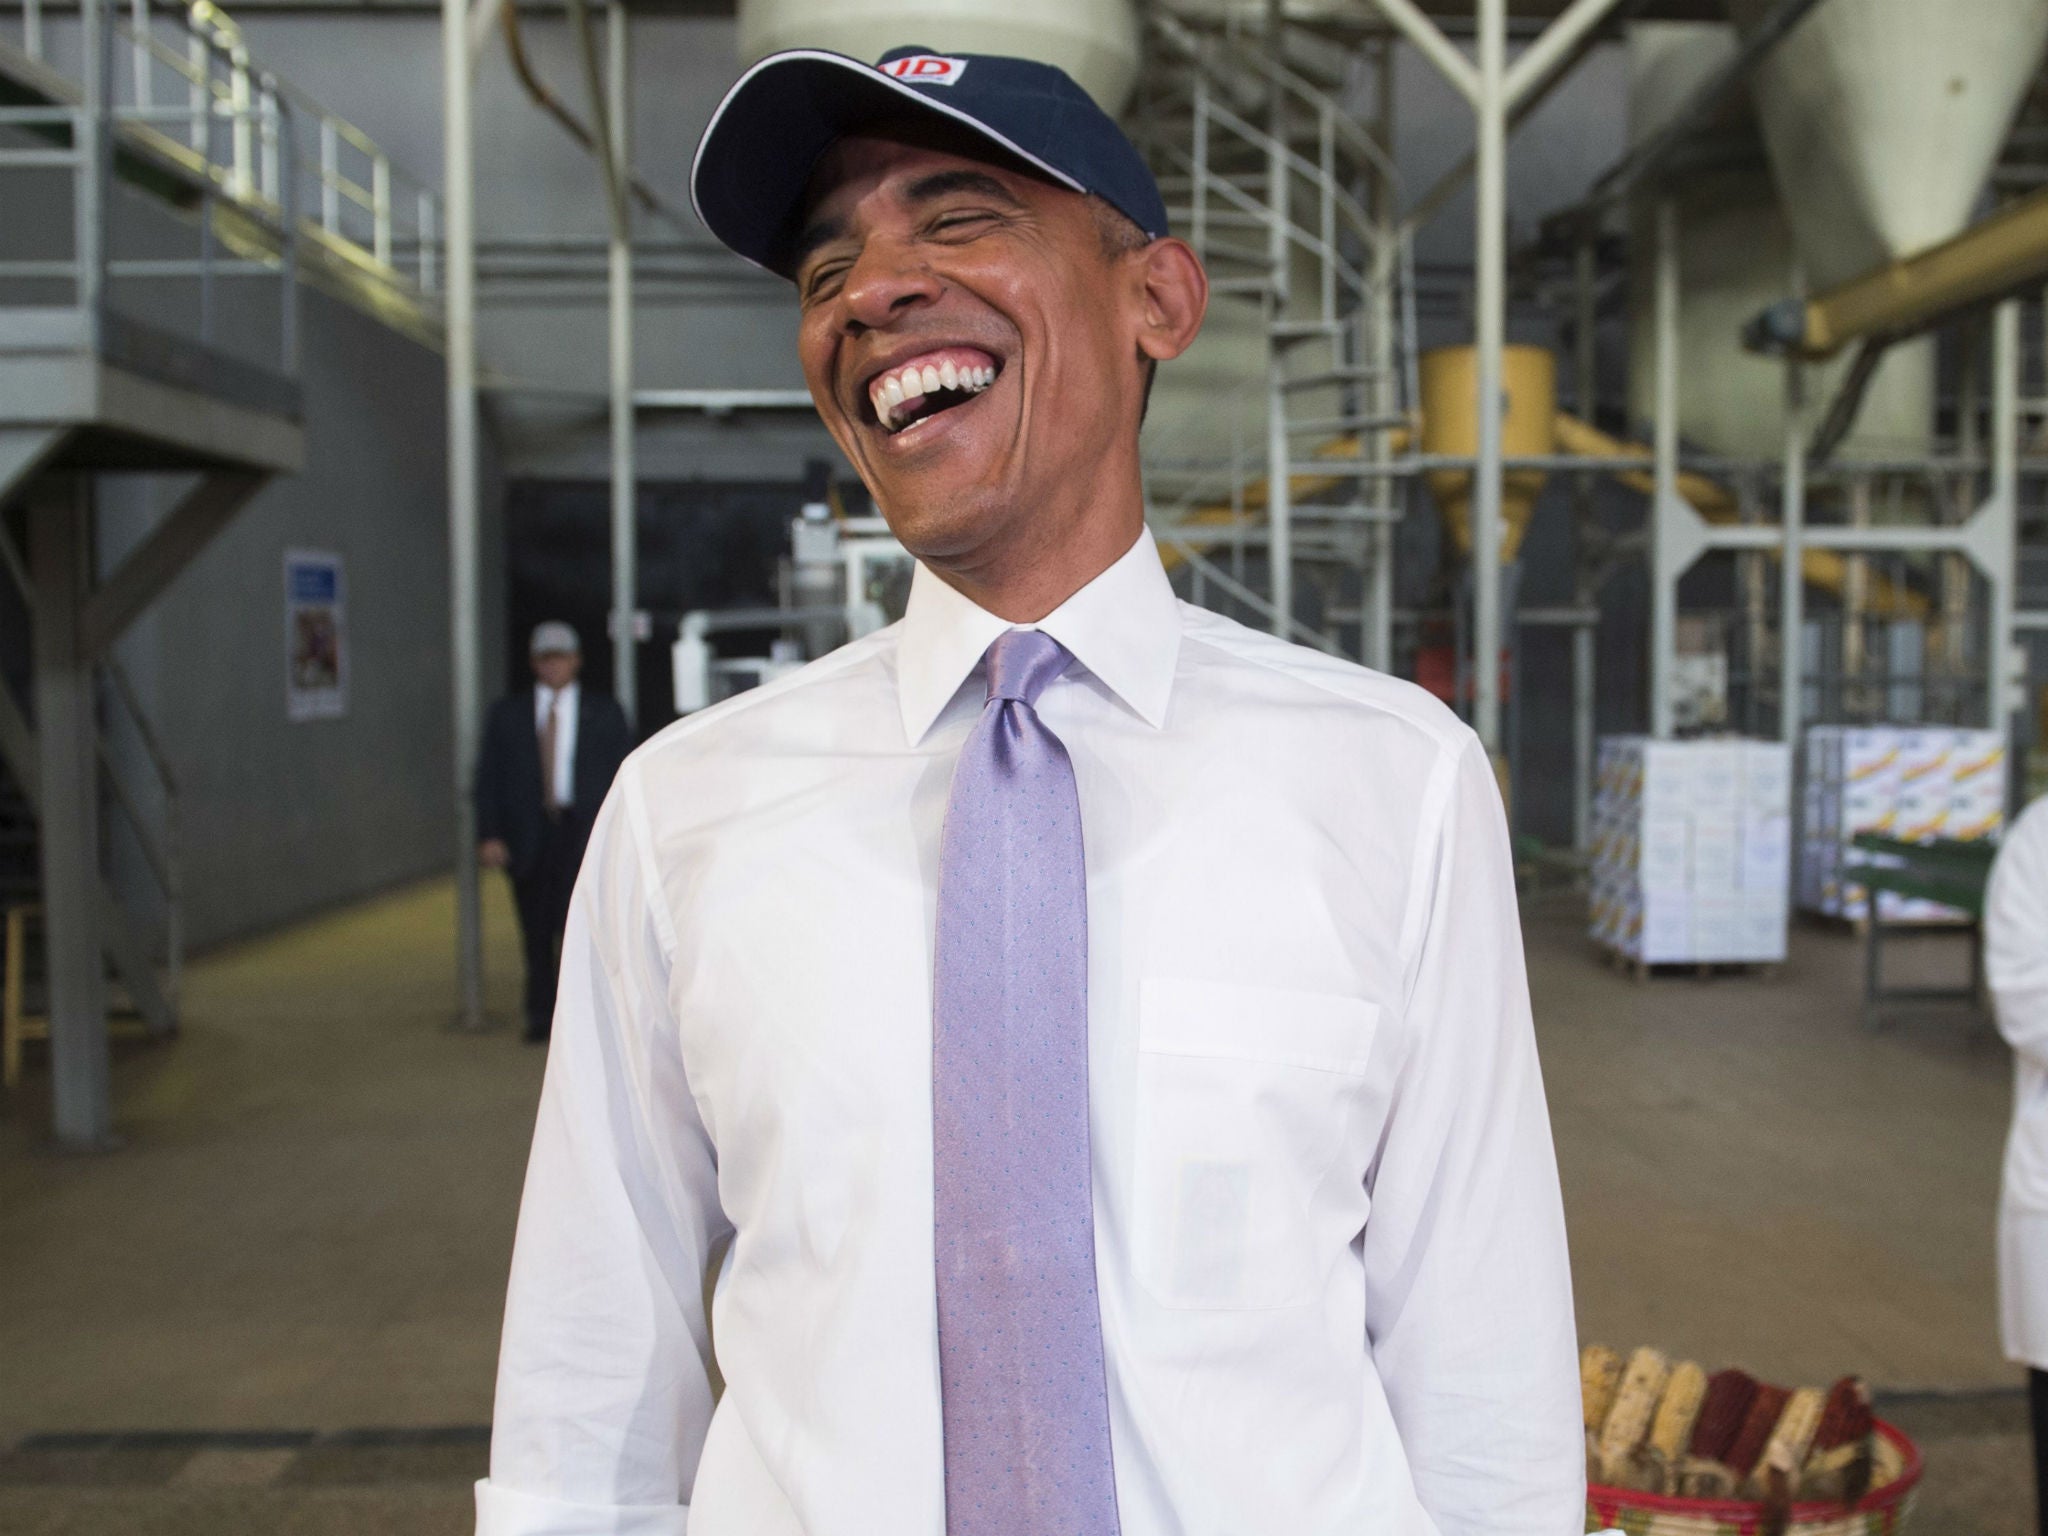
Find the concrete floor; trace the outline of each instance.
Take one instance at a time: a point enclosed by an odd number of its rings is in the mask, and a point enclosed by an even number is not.
[[[471,1037],[450,1029],[452,899],[443,885],[398,894],[208,958],[190,972],[187,1031],[175,1045],[122,1049],[116,1066],[120,1153],[81,1160],[43,1151],[45,1082],[39,1070],[0,1112],[0,1528],[26,1536],[217,1531],[426,1533],[467,1529],[467,1483],[481,1465],[504,1273],[541,1059],[508,1029]],[[2031,1525],[2019,1376],[1997,1352],[1991,1231],[2009,1082],[2004,1048],[1955,1010],[1924,1012],[1867,1036],[1857,1022],[1858,949],[1846,935],[1801,929],[1776,976],[1629,980],[1603,968],[1582,937],[1578,904],[1557,896],[1528,909],[1530,963],[1571,1227],[1582,1337],[1625,1349],[1641,1341],[1793,1383],[1864,1372],[1929,1455],[1918,1529],[1954,1536],[2017,1536]],[[514,1017],[518,976],[509,905],[492,890],[488,998],[497,1017]],[[1932,946],[1910,968],[1949,962]]]

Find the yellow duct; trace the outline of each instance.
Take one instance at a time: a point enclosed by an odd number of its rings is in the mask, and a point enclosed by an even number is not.
[[[1915,333],[1960,310],[2048,280],[2048,188],[2012,203],[1949,240],[1884,265],[1807,300],[1787,299],[1771,306],[1745,327],[1744,342],[1754,350],[1824,359],[1854,341],[1869,338],[1893,339]]]

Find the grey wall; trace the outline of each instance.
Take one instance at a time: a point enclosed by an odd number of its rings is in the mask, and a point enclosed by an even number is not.
[[[203,946],[450,866],[454,851],[442,360],[345,304],[309,292],[301,307],[307,439],[305,470],[270,483],[169,589],[119,647],[179,775],[189,942]],[[292,723],[286,713],[283,557],[293,547],[341,554],[347,579],[348,704],[343,718]],[[102,490],[101,557],[108,565],[148,529],[179,485],[162,477],[110,476]],[[490,452],[484,502],[490,513],[484,651],[492,689],[502,685],[502,541],[495,533],[499,478]],[[116,837],[121,884],[151,908],[150,882]],[[133,742],[118,725],[110,739],[133,782],[148,782]]]
[[[443,360],[344,303],[302,289],[298,312],[307,453],[304,470],[266,485],[123,639],[117,650],[164,742],[180,787],[189,942],[205,945],[451,866],[453,781]],[[294,546],[342,554],[348,580],[349,703],[343,719],[292,724],[286,719],[283,554]],[[0,254],[65,254],[70,217],[67,178],[44,176],[0,181]],[[104,572],[141,539],[190,481],[182,477],[125,474],[100,477],[99,560]],[[268,277],[221,281],[218,344],[226,351],[276,367],[280,287]],[[499,457],[485,423],[483,648],[489,689],[502,687],[504,572]],[[191,255],[196,227],[124,188],[111,209],[116,255]],[[122,311],[180,334],[194,335],[195,284],[117,279],[109,298]],[[109,712],[109,748],[149,819],[161,826],[164,809],[136,736],[117,710]],[[107,819],[116,879],[144,914],[162,914],[156,888],[117,809]],[[68,291],[27,291],[0,289],[0,303],[68,301]]]

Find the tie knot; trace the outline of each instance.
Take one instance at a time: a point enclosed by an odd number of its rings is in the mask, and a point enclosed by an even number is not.
[[[1073,659],[1070,653],[1050,636],[1039,630],[1011,629],[996,639],[987,652],[989,700],[1017,700],[1033,706],[1045,688],[1065,671]]]

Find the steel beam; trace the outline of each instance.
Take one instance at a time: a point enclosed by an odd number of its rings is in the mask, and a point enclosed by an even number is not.
[[[630,726],[637,720],[637,613],[636,454],[633,328],[634,317],[632,205],[622,183],[613,190],[608,289],[611,466],[610,503],[614,692]],[[608,111],[598,117],[611,131],[611,152],[604,162],[605,173],[624,180],[631,164],[629,22],[623,0],[611,0],[607,25]]]
[[[446,280],[445,304],[450,564],[451,659],[459,1023],[471,1029],[483,1028],[481,897],[474,804],[470,787],[480,732],[481,700],[479,613],[479,466],[477,413],[473,125],[468,0],[442,0]]]
[[[1990,594],[1986,641],[1986,724],[2008,738],[2014,701],[2009,696],[2016,602],[2019,394],[2021,359],[2018,300],[2008,298],[1995,309],[1992,326],[1992,479],[1989,498],[1964,528],[1977,525],[1983,543],[1973,556],[1985,574]]]
[[[1785,365],[1784,438],[1781,484],[1781,529],[1783,550],[1780,565],[1780,738],[1797,751],[1803,719],[1804,694],[1803,661],[1806,432],[1804,368],[1794,359]]]
[[[1502,747],[1501,655],[1504,637],[1501,558],[1502,538],[1505,294],[1506,0],[1477,0],[1478,51],[1475,296],[1477,357],[1477,448],[1471,507],[1473,547],[1474,632],[1474,727],[1488,753],[1499,763]]]
[[[1589,34],[1614,11],[1621,0],[1575,0],[1508,66],[1503,81],[1508,109],[1512,110],[1536,90],[1589,38]]]
[[[269,479],[262,473],[235,471],[205,474],[149,535],[85,601],[79,617],[79,644],[84,654],[94,661],[106,655],[117,638]]]
[[[0,426],[0,507],[6,506],[28,483],[33,476],[63,442],[68,429],[51,425]]]
[[[1411,0],[1373,0],[1381,14],[1470,102],[1477,106],[1480,94],[1480,73],[1426,14]]]
[[[29,563],[36,590],[33,623],[34,672],[41,814],[39,819],[55,1137],[65,1147],[88,1150],[107,1146],[112,1134],[100,881],[95,703],[91,660],[80,644],[80,615],[90,567],[93,489],[88,477],[49,478],[29,510]]]
[[[1655,212],[1654,293],[1654,352],[1655,414],[1653,448],[1654,487],[1650,509],[1651,551],[1650,718],[1652,737],[1670,738],[1675,726],[1674,672],[1678,578],[1689,564],[1677,533],[1687,520],[1704,525],[1678,492],[1678,335],[1679,284],[1676,206],[1669,197],[1659,200]],[[1725,532],[1746,534],[1770,531],[1736,527]]]

